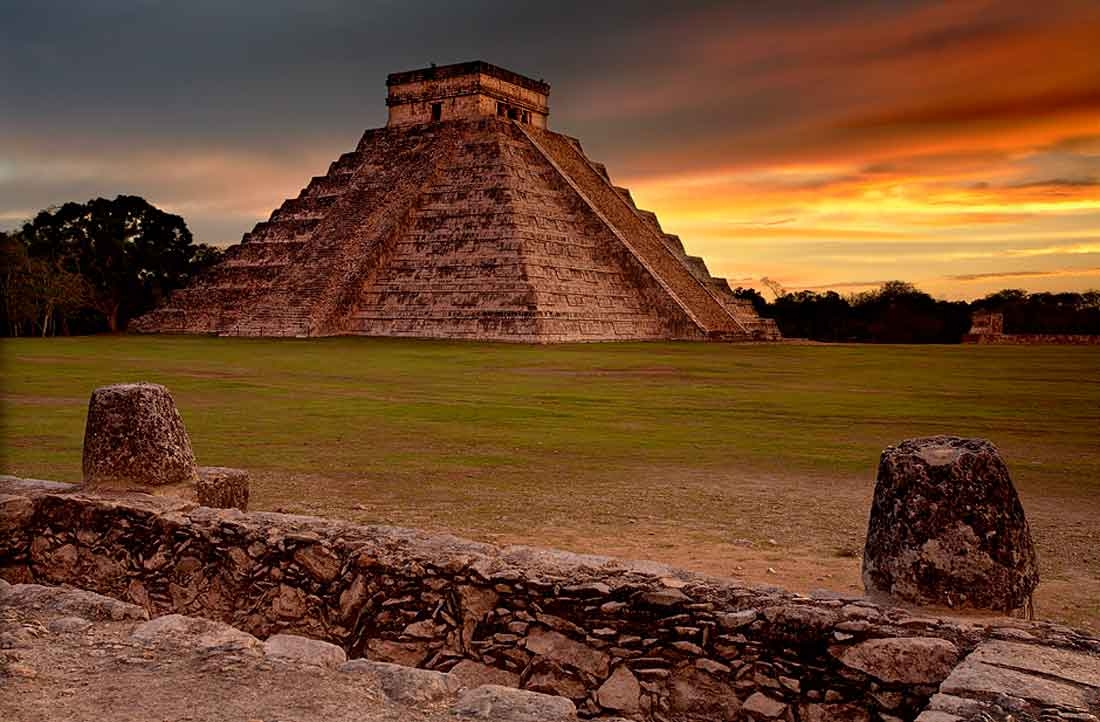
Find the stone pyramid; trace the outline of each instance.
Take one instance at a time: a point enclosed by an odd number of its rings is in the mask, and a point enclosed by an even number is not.
[[[749,303],[734,297],[725,279],[711,277],[702,259],[687,255],[678,237],[664,232],[653,213],[636,208],[628,190],[613,185],[604,166],[587,158],[576,139],[547,130],[549,86],[486,63],[474,62],[389,75],[388,126],[366,131],[355,150],[342,156],[225,253],[224,259],[132,325],[139,332],[266,336],[370,335],[476,339],[535,343],[643,339],[753,340],[779,338],[774,322],[758,317]]]

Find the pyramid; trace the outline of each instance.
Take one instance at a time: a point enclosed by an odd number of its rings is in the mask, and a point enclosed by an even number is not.
[[[299,337],[334,335],[404,336],[544,343],[619,340],[772,340],[780,336],[772,320],[759,318],[749,302],[734,297],[725,279],[711,277],[702,258],[687,255],[678,237],[664,232],[653,213],[637,208],[628,190],[614,185],[603,165],[587,158],[578,140],[547,129],[549,86],[482,61],[391,74],[387,79],[389,120],[385,128],[367,130],[353,152],[344,155],[225,252],[223,260],[174,293],[162,307],[132,322],[136,332]]]

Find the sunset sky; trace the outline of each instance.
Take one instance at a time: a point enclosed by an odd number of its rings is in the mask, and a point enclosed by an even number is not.
[[[848,293],[891,279],[907,279],[940,296],[972,298],[1003,287],[1049,290],[1100,288],[1100,0],[876,2],[645,2],[465,3],[347,0],[300,1],[0,0],[0,228],[12,227],[52,203],[129,193],[184,216],[199,241],[230,244],[355,144],[364,128],[385,125],[385,74],[437,63],[482,59],[551,83],[551,128],[580,138],[589,156],[606,163],[616,183],[630,187],[639,205],[657,212],[664,227],[734,285],[757,285],[764,275],[789,288],[831,288]]]

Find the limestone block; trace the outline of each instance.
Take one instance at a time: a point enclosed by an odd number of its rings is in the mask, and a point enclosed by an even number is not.
[[[335,669],[346,662],[346,655],[343,649],[331,643],[290,634],[276,634],[268,638],[264,643],[264,653],[269,658],[297,664]]]
[[[636,678],[626,666],[618,666],[612,674],[598,689],[596,695],[597,702],[603,708],[627,714],[636,714],[639,710],[640,686]]]
[[[249,473],[244,470],[225,467],[198,467],[196,489],[198,503],[204,506],[216,508],[234,508],[247,512],[249,497]]]
[[[339,668],[340,673],[359,674],[375,679],[385,695],[392,701],[404,704],[421,704],[435,702],[448,697],[457,692],[463,685],[450,675],[441,672],[361,659],[357,659],[342,664]]]
[[[148,620],[148,614],[140,607],[89,591],[59,587],[46,586],[35,584],[12,584],[0,586],[0,606],[18,606],[25,609],[36,610],[43,610],[60,615],[78,617],[91,620]]]
[[[197,477],[193,449],[182,420],[169,391],[161,385],[146,383],[130,383],[102,387],[95,390],[90,398],[83,448],[83,479],[87,485],[112,484],[152,486],[194,482]]]
[[[775,719],[780,717],[787,709],[787,705],[783,702],[772,698],[760,692],[755,692],[746,700],[742,709],[746,713],[753,719]]]
[[[986,440],[941,436],[908,440],[884,450],[880,461],[863,562],[863,583],[868,592],[883,592],[912,602],[1010,611],[1025,605],[1039,580],[1036,553],[1024,512],[1005,465],[994,445]]]
[[[557,632],[540,629],[536,629],[526,639],[526,649],[530,652],[554,662],[572,667],[597,677],[602,677],[608,674],[609,659],[607,654],[575,641]]]
[[[670,706],[673,713],[685,714],[706,715],[706,719],[730,722],[742,719],[741,703],[733,688],[724,680],[714,676],[685,663],[677,667],[672,674],[670,684]]]
[[[179,645],[210,652],[216,651],[254,654],[260,654],[260,641],[253,636],[226,624],[206,619],[175,614],[170,614],[155,618],[137,627],[130,637],[135,641],[152,645]]]
[[[449,671],[448,675],[459,682],[463,687],[472,688],[488,684],[509,687],[519,687],[520,681],[520,675],[516,673],[486,665],[472,660],[463,659]]]
[[[958,662],[959,652],[956,646],[949,641],[937,638],[914,637],[871,639],[833,653],[846,666],[866,673],[883,682],[911,684],[938,684],[948,675]]]
[[[517,689],[492,685],[485,685],[465,692],[460,696],[453,710],[458,717],[491,720],[495,722],[563,722],[576,720],[576,708],[572,702],[563,698]]]

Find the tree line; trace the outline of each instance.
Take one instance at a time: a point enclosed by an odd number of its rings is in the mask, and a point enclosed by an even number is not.
[[[141,197],[121,195],[112,200],[97,198],[84,203],[71,202],[42,211],[16,231],[0,232],[0,309],[4,336],[82,334],[123,330],[129,320],[155,308],[172,290],[186,285],[196,273],[216,262],[222,253],[215,247],[196,243],[182,218],[154,207]]]
[[[221,250],[195,241],[182,218],[156,208],[141,197],[121,195],[112,200],[100,198],[43,210],[16,231],[0,232],[0,332],[7,336],[80,334],[123,331],[128,321],[158,306],[172,290],[185,286],[194,276],[220,259]],[[1021,290],[1003,290],[971,302],[939,300],[903,281],[889,281],[877,289],[847,296],[834,292],[786,291],[763,279],[777,297],[771,302],[753,288],[737,287],[734,294],[751,302],[761,316],[774,318],[784,337],[833,342],[908,343],[958,343],[969,330],[973,311],[989,311],[1003,314],[1005,333],[1050,334],[1100,334],[1100,293],[1031,293]]]
[[[1004,333],[1029,334],[1100,334],[1100,290],[1077,293],[1029,293],[1023,290],[1005,289],[971,302],[939,300],[903,281],[891,281],[874,290],[845,296],[834,291],[818,292],[812,291],[780,292],[771,303],[755,289],[739,287],[733,292],[739,297],[751,301],[760,315],[774,319],[784,337],[833,342],[912,343],[959,343],[970,328],[971,314],[977,310],[1004,314]]]

